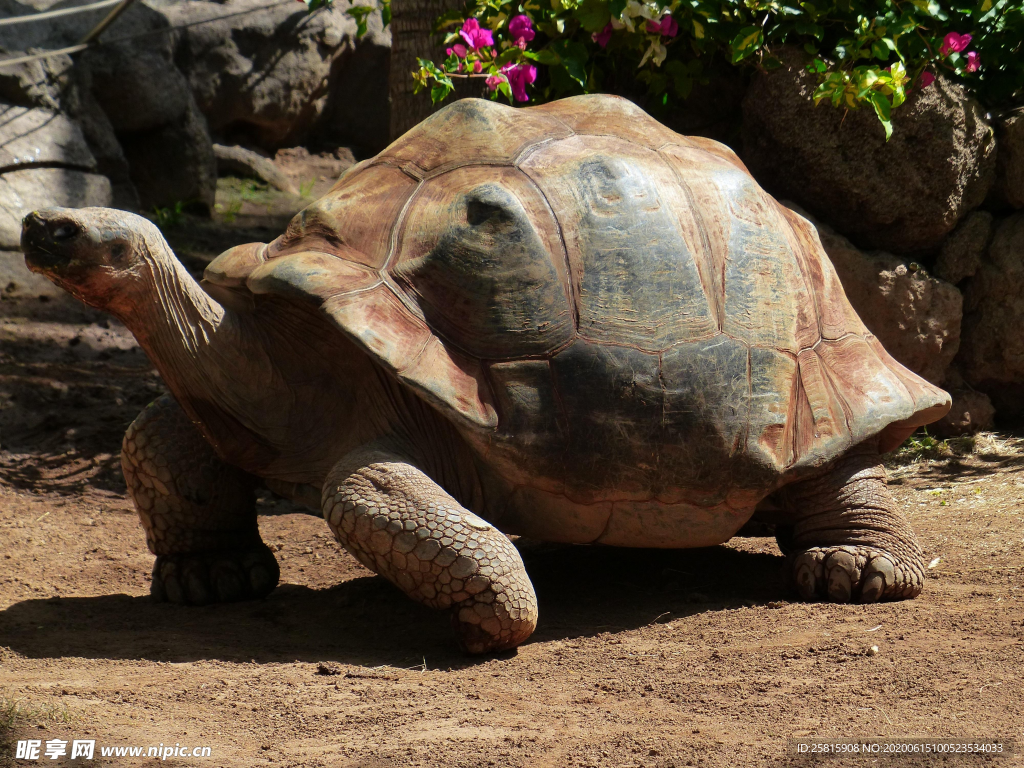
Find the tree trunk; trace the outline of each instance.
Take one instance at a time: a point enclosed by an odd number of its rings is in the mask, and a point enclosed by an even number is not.
[[[427,91],[413,94],[415,84],[411,75],[417,68],[417,57],[433,60],[439,67],[445,58],[444,46],[436,44],[430,32],[436,19],[445,12],[462,8],[462,0],[392,0],[392,13],[391,28],[392,38],[389,93],[391,102],[390,123],[390,139],[394,140],[435,111]],[[475,81],[457,81],[455,93],[447,100],[481,93],[481,85]]]

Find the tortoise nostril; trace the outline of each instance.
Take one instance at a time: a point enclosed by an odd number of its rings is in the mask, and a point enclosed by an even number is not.
[[[71,239],[79,233],[79,229],[74,223],[64,223],[51,230],[51,237],[56,241],[61,241]]]

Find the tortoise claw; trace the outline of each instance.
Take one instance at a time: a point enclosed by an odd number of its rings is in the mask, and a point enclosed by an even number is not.
[[[187,605],[202,605],[262,598],[269,594],[278,583],[279,569],[275,556],[264,544],[249,549],[158,556],[155,563],[150,593],[155,601]]]

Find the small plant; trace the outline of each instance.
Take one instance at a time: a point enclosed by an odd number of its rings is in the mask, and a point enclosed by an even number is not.
[[[183,221],[185,209],[188,204],[184,201],[176,201],[173,206],[167,207],[155,207],[153,210],[154,221],[160,230],[164,230],[179,226]]]
[[[221,215],[222,219],[225,223],[232,224],[241,210],[243,204],[242,200],[234,200],[226,206],[218,202],[214,207],[215,211]]]
[[[813,100],[845,109],[872,108],[890,137],[892,111],[904,102],[909,90],[929,87],[938,72],[962,82],[989,107],[1006,107],[1024,98],[1024,5],[1015,0],[808,0],[785,4],[772,0],[478,0],[469,0],[463,10],[439,17],[434,31],[444,36],[448,56],[440,65],[421,59],[414,75],[418,90],[426,89],[435,103],[450,96],[456,78],[484,78],[493,98],[502,95],[511,102],[528,102],[531,90],[542,102],[579,93],[616,91],[638,82],[645,87],[653,105],[668,109],[679,105],[717,62],[768,69],[782,66],[774,52],[784,45],[804,52],[807,69],[820,80]]]
[[[312,190],[315,185],[316,179],[314,178],[300,184],[299,191],[300,197],[304,198],[308,198],[312,196]]]

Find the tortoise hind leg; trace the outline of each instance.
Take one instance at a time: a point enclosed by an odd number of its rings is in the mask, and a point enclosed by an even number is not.
[[[370,445],[347,455],[330,472],[323,488],[323,513],[340,543],[365,566],[382,575],[415,600],[433,608],[448,609],[459,643],[470,653],[494,652],[518,646],[532,634],[537,620],[537,599],[519,553],[505,536],[481,518],[467,510],[401,453],[385,445]]]
[[[886,474],[874,445],[865,444],[856,447],[832,465],[828,473],[787,486],[778,494],[793,523],[788,540],[791,574],[803,599],[827,598],[836,602],[872,602],[916,597],[921,592],[925,572],[922,551],[904,514],[899,510],[886,485]]]
[[[255,477],[221,461],[174,400],[164,395],[145,408],[127,430],[122,447],[122,470],[146,535],[148,548],[156,555],[151,591],[155,600],[186,604],[225,602],[266,596],[276,585],[280,574],[276,560],[259,536],[255,507]]]

